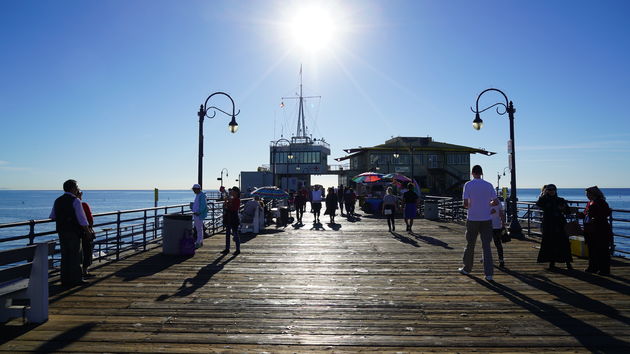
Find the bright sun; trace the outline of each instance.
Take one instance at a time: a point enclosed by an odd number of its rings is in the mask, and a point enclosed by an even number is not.
[[[324,8],[313,5],[300,9],[291,23],[290,30],[296,45],[308,51],[316,52],[330,47],[335,36],[337,28],[334,20],[329,11]]]

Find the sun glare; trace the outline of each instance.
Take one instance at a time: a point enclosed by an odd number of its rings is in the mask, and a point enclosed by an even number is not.
[[[291,23],[290,29],[295,45],[305,50],[315,52],[325,49],[331,46],[336,34],[336,25],[332,15],[327,9],[313,5],[313,6],[303,8],[298,11]]]

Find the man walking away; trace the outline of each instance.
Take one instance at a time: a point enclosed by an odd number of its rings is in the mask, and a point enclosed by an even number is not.
[[[468,214],[466,224],[466,233],[465,235],[467,243],[463,257],[463,267],[459,268],[461,274],[468,275],[472,270],[474,259],[474,250],[478,234],[481,234],[483,253],[485,279],[489,281],[493,281],[493,265],[491,249],[491,243],[493,238],[492,233],[491,207],[497,205],[499,202],[492,184],[482,179],[483,172],[481,166],[475,165],[472,169],[472,173],[473,179],[464,185],[463,194],[463,199],[464,207],[468,209]]]
[[[87,236],[89,232],[87,219],[80,201],[77,197],[79,188],[76,180],[71,179],[64,182],[63,186],[64,194],[56,199],[52,210],[50,216],[56,223],[56,230],[59,236],[60,247],[61,251],[61,282],[63,286],[72,286],[89,284],[82,279],[82,239]]]
[[[341,216],[344,216],[344,193],[345,189],[343,185],[339,185],[338,189],[337,190],[337,197]]]

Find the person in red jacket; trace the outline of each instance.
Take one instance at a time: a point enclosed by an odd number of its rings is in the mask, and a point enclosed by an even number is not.
[[[239,219],[240,197],[240,191],[238,187],[234,187],[229,190],[229,195],[224,204],[224,224],[226,232],[226,246],[222,253],[226,254],[230,252],[230,236],[233,237],[236,247],[235,255],[240,254],[240,237],[238,231],[240,223]]]
[[[83,192],[79,189],[77,196],[80,201],[81,199],[81,205],[84,211],[86,218],[88,222],[88,227],[89,233],[81,238],[83,255],[82,264],[82,269],[83,279],[88,278],[93,276],[88,272],[88,267],[92,264],[94,243],[95,237],[95,233],[93,229],[94,221],[91,209],[88,203],[82,201]]]
[[[608,220],[612,212],[603,193],[597,186],[586,188],[586,195],[589,201],[583,213],[578,213],[578,217],[584,218],[584,229],[585,241],[588,247],[589,253],[589,265],[585,272],[595,273],[599,272],[600,275],[610,275],[610,264],[611,258],[610,249],[613,243],[613,235],[612,228]]]

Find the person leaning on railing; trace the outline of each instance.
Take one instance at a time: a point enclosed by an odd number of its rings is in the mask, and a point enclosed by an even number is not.
[[[56,230],[59,236],[59,240],[61,252],[61,282],[63,286],[74,286],[88,284],[82,278],[82,238],[89,233],[88,225],[89,225],[80,201],[77,197],[79,188],[76,180],[71,179],[64,182],[63,186],[64,194],[55,200],[50,216],[56,223]]]
[[[94,221],[90,206],[87,202],[82,201],[83,192],[79,189],[77,196],[80,201],[81,199],[81,204],[88,222],[88,227],[89,233],[82,238],[82,254],[83,258],[82,263],[82,272],[83,278],[89,278],[94,276],[88,272],[88,268],[92,263],[94,243],[95,237],[95,233],[93,229]]]
[[[588,247],[589,253],[589,265],[585,272],[596,273],[603,275],[610,275],[610,264],[611,258],[610,249],[613,243],[613,235],[612,228],[608,220],[612,212],[603,193],[597,186],[586,188],[586,195],[589,201],[583,213],[581,212],[577,213],[578,217],[584,219],[584,231],[585,241]]]

